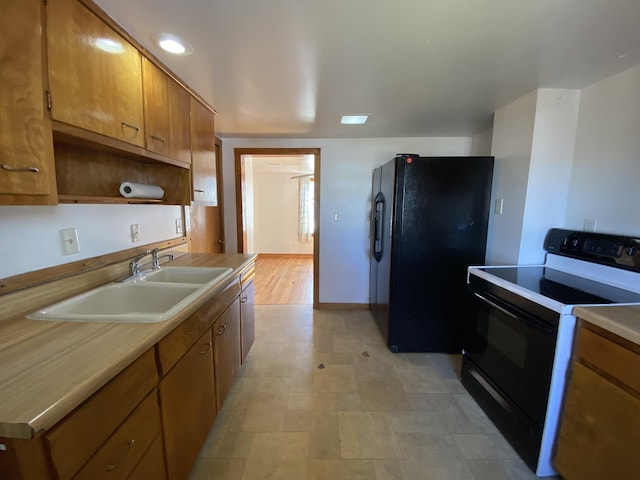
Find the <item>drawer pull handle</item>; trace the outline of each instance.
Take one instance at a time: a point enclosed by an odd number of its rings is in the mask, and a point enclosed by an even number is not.
[[[204,347],[199,353],[199,355],[204,355],[210,350],[212,343],[213,342],[208,342]]]
[[[139,132],[141,128],[135,125],[130,124],[126,122],[122,122],[121,124],[123,127],[127,127],[133,129],[137,132]]]
[[[152,140],[153,139],[161,142],[164,143],[166,142],[166,139],[164,137],[153,135],[151,135]]]
[[[108,471],[112,471],[119,467],[124,461],[127,456],[131,451],[135,441],[133,438],[124,443],[124,448],[121,453],[119,459],[114,463],[107,465],[106,470]]]
[[[227,328],[227,325],[225,324],[221,326],[217,333],[218,337],[219,336],[223,335]]]
[[[248,297],[244,296],[240,298],[240,303],[245,304],[248,302]]]
[[[35,167],[14,167],[8,164],[4,164],[0,167],[4,170],[5,170],[13,172],[30,172],[37,173],[40,171],[39,168]]]
[[[203,193],[206,191],[203,189],[194,189],[195,192],[199,193]]]

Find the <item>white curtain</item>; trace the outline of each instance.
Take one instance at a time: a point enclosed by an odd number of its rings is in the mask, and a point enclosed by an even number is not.
[[[314,187],[313,178],[310,176],[303,176],[298,179],[299,183],[299,221],[298,232],[299,240],[302,241],[309,242],[313,240],[314,224]]]

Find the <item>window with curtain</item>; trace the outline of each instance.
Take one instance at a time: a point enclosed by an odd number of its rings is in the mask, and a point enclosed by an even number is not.
[[[299,217],[298,232],[299,240],[302,241],[309,242],[313,240],[314,224],[314,184],[313,177],[309,175],[298,178],[299,186]]]

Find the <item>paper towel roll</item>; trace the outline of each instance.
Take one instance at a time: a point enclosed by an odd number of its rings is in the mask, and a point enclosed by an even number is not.
[[[123,182],[120,186],[119,191],[122,196],[128,198],[163,199],[164,191],[160,186],[127,182]]]

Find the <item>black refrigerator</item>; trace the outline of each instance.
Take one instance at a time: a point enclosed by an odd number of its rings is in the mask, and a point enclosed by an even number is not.
[[[370,287],[370,308],[391,352],[435,352],[460,353],[462,349],[462,320],[464,313],[467,266],[484,264],[494,158],[490,157],[422,157],[411,154],[401,154],[373,172]]]

